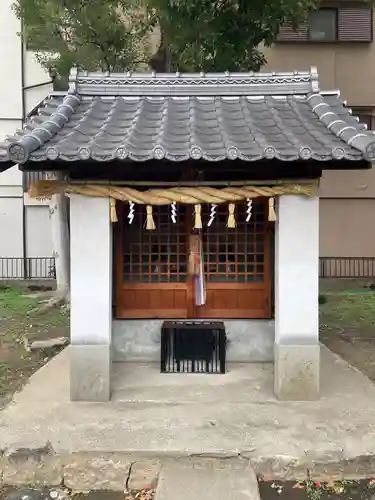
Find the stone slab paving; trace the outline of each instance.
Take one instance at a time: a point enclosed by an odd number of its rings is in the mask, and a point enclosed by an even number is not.
[[[164,467],[161,471],[158,486],[156,490],[155,500],[260,500],[256,475],[254,471],[250,466],[243,469],[224,470],[175,466]]]
[[[121,490],[127,480],[147,484],[154,483],[162,466],[201,464],[205,466],[222,461],[230,469],[251,465],[258,474],[271,478],[295,479],[305,477],[307,472],[319,477],[324,474],[373,476],[375,472],[375,385],[362,374],[326,349],[322,347],[322,398],[317,402],[279,402],[273,395],[273,364],[230,365],[226,375],[160,374],[158,365],[125,364],[115,365],[113,382],[114,392],[111,403],[73,403],[69,401],[69,347],[31,377],[29,383],[0,414],[0,477],[4,483],[58,485],[63,483],[76,490],[99,489]]]

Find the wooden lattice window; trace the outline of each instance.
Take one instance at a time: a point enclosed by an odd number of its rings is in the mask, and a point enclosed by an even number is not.
[[[265,268],[265,234],[267,225],[266,220],[266,206],[264,200],[253,200],[251,220],[246,223],[246,204],[237,204],[235,213],[236,228],[227,228],[228,210],[227,204],[218,207],[215,219],[211,225],[207,227],[209,216],[209,209],[204,210],[203,220],[204,224],[203,238],[206,278],[208,282],[233,282],[244,283],[264,280]]]
[[[124,249],[124,282],[163,283],[182,283],[187,281],[187,270],[188,236],[193,230],[192,225],[193,219],[190,207],[178,206],[176,223],[172,223],[169,206],[154,207],[153,215],[156,227],[154,231],[146,230],[145,225],[146,212],[145,207],[137,206],[132,224],[125,218],[123,249]],[[203,229],[203,243],[206,279],[210,282],[243,282],[264,281],[264,263],[266,220],[266,208],[264,200],[254,200],[250,222],[246,222],[246,204],[237,204],[236,209],[236,228],[227,228],[228,208],[226,204],[218,207],[214,221],[208,226],[210,207],[206,205],[202,209]]]
[[[133,223],[129,225],[127,216],[124,217],[123,243],[124,259],[124,274],[123,278],[125,283],[181,283],[186,281],[187,263],[187,246],[186,219],[185,214],[186,210],[184,206],[178,206],[176,223],[172,223],[169,206],[153,207],[153,216],[156,228],[154,231],[145,229],[146,211],[145,206],[136,206]]]

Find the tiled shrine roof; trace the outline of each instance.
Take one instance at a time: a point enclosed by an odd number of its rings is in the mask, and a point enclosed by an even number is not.
[[[122,161],[168,160],[174,162],[188,160],[220,161],[225,159],[251,161],[275,158],[282,161],[311,160],[322,162],[333,160],[360,160],[371,161],[375,159],[375,135],[358,122],[336,92],[326,93],[319,91],[316,69],[309,72],[279,73],[186,74],[117,74],[91,73],[72,70],[70,77],[70,89],[65,93],[52,93],[38,109],[38,114],[29,118],[24,127],[0,145],[0,171],[16,163],[31,163],[37,168],[36,162],[72,162],[92,160],[97,162]]]

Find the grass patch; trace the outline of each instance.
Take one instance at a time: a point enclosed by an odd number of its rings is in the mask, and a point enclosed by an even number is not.
[[[320,303],[320,340],[332,350],[365,373],[370,378],[375,381],[375,291],[368,287],[364,288],[362,282],[356,287],[351,283],[351,289],[346,289],[334,284],[331,289],[325,289],[324,294],[327,298],[326,303]]]
[[[29,342],[68,335],[69,329],[69,314],[62,309],[52,309],[42,316],[31,312],[38,307],[38,299],[33,295],[20,288],[9,286],[0,288],[0,404],[5,402],[16,390],[20,389],[29,376],[47,361],[46,354],[42,352],[28,352],[25,348],[25,338]]]
[[[366,335],[373,335],[375,327],[375,292],[371,291],[340,291],[326,294],[327,298],[326,302],[321,304],[320,310],[321,318],[321,327],[326,330],[337,333],[347,330],[360,330]]]
[[[14,314],[21,315],[27,314],[28,311],[37,306],[37,299],[23,290],[15,287],[13,288],[8,286],[0,290],[0,310],[1,318],[4,319],[11,318]]]

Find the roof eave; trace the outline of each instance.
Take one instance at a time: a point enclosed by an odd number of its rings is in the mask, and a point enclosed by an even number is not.
[[[8,160],[6,161],[0,161],[0,173],[2,173],[7,170],[11,168],[16,165],[18,164]]]
[[[227,163],[233,161],[237,161],[250,166],[256,163],[265,162],[274,162],[282,164],[294,164],[298,163],[307,165],[313,163],[320,167],[323,170],[367,170],[372,168],[373,164],[362,157],[355,159],[351,159],[347,158],[343,159],[318,160],[310,159],[306,160],[300,159],[291,160],[290,162],[274,158],[271,159],[263,158],[255,162],[251,162],[239,159],[234,160],[226,159],[216,163]],[[49,159],[34,161],[30,159],[25,162],[18,164],[20,171],[30,172],[31,171],[71,171],[75,170],[81,165],[95,165],[112,163],[114,162],[102,162],[92,159],[88,160],[78,159],[75,161],[65,161],[60,158],[55,160]],[[117,159],[115,163],[122,163],[124,167],[133,165],[140,165],[155,161],[155,159],[146,161],[138,161],[127,158],[126,160]],[[190,158],[187,162],[196,162],[202,164],[211,165],[214,163],[203,158],[199,159]],[[161,163],[166,161],[169,163],[168,159],[164,158],[156,161]],[[10,165],[2,169],[5,170],[11,166],[16,165],[15,163],[9,162]],[[169,161],[174,164],[183,162],[177,162]],[[0,162],[0,172],[2,171]]]

